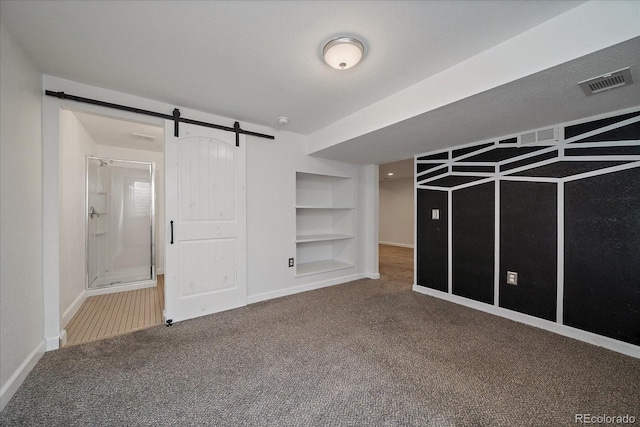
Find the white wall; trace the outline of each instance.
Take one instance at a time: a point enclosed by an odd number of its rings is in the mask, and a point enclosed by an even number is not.
[[[164,153],[104,145],[96,145],[95,156],[123,160],[129,160],[149,162],[155,162],[155,168],[156,209],[155,212],[156,226],[155,230],[156,252],[156,269],[159,274],[164,273],[164,179]]]
[[[359,196],[356,223],[368,225],[359,227],[375,236],[377,204],[377,169],[373,166],[360,166],[306,156],[308,138],[303,136],[248,123],[240,123],[247,130],[275,135],[275,141],[247,136],[247,247],[248,257],[247,270],[248,302],[252,302],[309,289],[308,280],[317,280],[323,285],[338,283],[340,274],[347,274],[346,278],[377,277],[377,238],[370,236],[357,236],[359,264],[355,269],[326,273],[315,278],[307,275],[303,285],[294,277],[296,268],[288,268],[287,259],[295,256],[295,171],[351,176]],[[43,79],[46,89],[105,101],[170,114],[174,107],[180,108],[183,117],[232,127],[234,120],[168,104],[45,75]],[[47,96],[44,100],[43,135],[43,146],[47,156],[56,157],[58,152],[58,112],[60,108],[80,108],[92,113],[164,126],[164,120],[132,113],[116,111],[102,107],[76,103]],[[44,232],[44,264],[53,270],[59,268],[54,248],[60,238],[55,232],[57,221],[57,162],[43,164],[45,225]],[[49,300],[58,300],[56,278],[45,277],[45,335],[48,350],[57,348],[57,340],[60,330],[56,306],[48,304]]]
[[[379,238],[379,187],[378,183],[379,179],[379,165],[369,165],[360,167],[360,187],[358,193],[358,207],[365,212],[365,215],[361,216],[358,223],[358,232],[360,237],[358,240],[358,263],[361,265],[366,276],[373,279],[379,279],[379,270],[378,244]]]
[[[349,115],[309,135],[310,144],[308,153],[312,153],[400,122],[474,95],[494,88],[639,36],[640,1],[588,1],[454,66],[440,72]],[[415,153],[400,153],[401,148],[395,148],[399,160],[409,157]]]
[[[305,154],[307,138],[296,134],[268,129],[258,131],[276,135],[274,141],[247,136],[247,221],[248,263],[247,280],[249,303],[289,294],[336,282],[345,277],[354,279],[365,276],[374,278],[377,273],[376,240],[367,245],[368,239],[361,233],[357,233],[358,262],[356,268],[309,276],[295,278],[295,268],[288,267],[288,258],[296,256],[295,236],[296,232],[296,171],[320,174],[347,176],[354,180],[357,209],[355,221],[357,225],[372,223],[377,206],[373,202],[373,194],[377,188],[377,182],[373,178],[373,174],[361,174],[361,171],[374,166],[362,166],[312,157]],[[356,195],[369,195],[358,202]]]
[[[380,181],[379,186],[379,235],[380,243],[411,247],[414,247],[414,203],[413,178],[405,178],[407,179],[387,180]]]
[[[62,110],[60,114],[60,139],[61,143],[60,160],[60,236],[60,263],[65,267],[60,269],[60,302],[61,324],[63,328],[77,311],[84,299],[86,272],[86,249],[85,208],[86,156],[91,154],[95,151],[96,143],[77,118],[72,111]]]
[[[29,61],[10,33],[0,21],[0,410],[3,409],[44,350],[43,334],[42,251],[42,210],[41,77],[34,65]]]

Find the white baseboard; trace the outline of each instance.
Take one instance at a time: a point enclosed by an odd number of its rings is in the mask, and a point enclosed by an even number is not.
[[[115,293],[148,288],[157,286],[157,281],[148,280],[146,281],[135,282],[131,284],[127,284],[116,286],[109,286],[102,288],[90,289],[86,291],[86,297]]]
[[[60,337],[59,335],[54,337],[45,338],[45,351],[47,351],[56,350],[60,348]]]
[[[63,329],[60,334],[59,343],[60,341],[60,347],[64,347],[64,346],[67,342],[67,337],[68,339],[67,332],[65,329]]]
[[[156,268],[156,274],[159,275],[164,274],[164,268]]]
[[[68,323],[78,311],[87,297],[86,290],[83,289],[81,293],[80,293],[69,307],[64,311],[62,320],[61,329],[65,328]]]
[[[327,280],[279,290],[248,296],[247,300],[247,304],[251,304],[271,299],[277,298],[294,294],[322,288],[336,285],[364,278],[370,278],[369,275],[361,273],[362,274],[355,274]]]
[[[0,411],[2,411],[9,402],[29,373],[35,366],[44,353],[45,347],[45,342],[42,340],[20,365],[7,381],[0,389]]]
[[[389,242],[383,241],[379,241],[379,244],[392,246],[408,248],[414,249],[414,245],[401,243]]]
[[[412,289],[419,293],[435,297],[505,318],[539,328],[591,344],[602,347],[636,358],[640,358],[640,346],[638,346],[571,327],[543,319],[476,301],[414,284]]]
[[[365,273],[364,276],[366,278],[373,279],[375,280],[380,279],[380,273],[370,274],[372,273]]]

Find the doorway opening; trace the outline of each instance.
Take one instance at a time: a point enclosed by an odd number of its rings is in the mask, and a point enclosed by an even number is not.
[[[379,269],[381,276],[390,275],[402,278],[402,282],[413,285],[415,228],[414,223],[414,191],[415,183],[413,158],[405,160],[379,165],[379,219],[378,223],[379,247]]]
[[[60,110],[60,285],[61,345],[72,345],[118,335],[162,323],[164,304],[164,127],[74,110]]]

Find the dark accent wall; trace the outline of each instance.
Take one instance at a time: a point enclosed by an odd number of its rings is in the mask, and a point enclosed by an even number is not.
[[[597,120],[588,121],[578,124],[565,127],[565,138],[568,139],[606,126],[611,125],[630,118],[636,117],[640,114],[637,110],[636,112],[629,113],[601,119]]]
[[[632,124],[614,129],[609,131],[579,140],[579,142],[591,142],[610,141],[633,140],[640,140],[640,121]]]
[[[496,162],[538,151],[545,147],[509,147],[507,148],[501,147],[493,150],[482,153],[467,158],[463,161],[472,162]]]
[[[430,155],[423,156],[417,159],[420,160],[439,160],[448,159],[448,152],[440,152],[442,153],[438,153]]]
[[[420,219],[421,226],[417,231],[417,284],[445,292],[448,290],[448,227],[447,223],[448,213],[448,193],[444,191],[426,190],[417,190],[417,214]],[[440,220],[432,220],[432,209],[439,209]]]
[[[556,320],[557,282],[557,184],[553,183],[501,181],[500,185],[500,260],[499,283],[499,306],[552,321]],[[518,286],[506,284],[507,271],[518,272]]]
[[[574,149],[568,148],[565,153],[569,156],[580,156],[584,155],[586,156],[609,155],[640,155],[640,146],[613,146],[611,147],[585,148],[576,148]],[[640,136],[638,138],[640,141]]]
[[[453,169],[454,172],[472,172],[491,173],[495,172],[495,166],[470,166],[464,165],[466,166],[454,166]]]
[[[453,150],[454,151],[452,153],[453,157],[459,157],[472,152],[477,151],[480,149],[486,148],[492,145],[492,143],[487,143],[485,144],[481,144],[481,145],[464,148]]]
[[[551,178],[556,177],[566,177],[613,166],[629,163],[625,161],[583,161],[579,162],[575,161],[562,161],[553,164],[537,167],[521,172],[512,174],[516,176],[543,177]]]
[[[570,327],[640,346],[640,105],[630,112],[558,126],[559,141],[545,141],[539,144],[521,145],[518,138],[509,137],[451,148],[448,153],[436,153],[439,170],[448,170],[444,175],[426,174],[417,179],[417,284],[496,307],[509,310]],[[518,272],[518,285],[507,285],[507,271]],[[431,219],[431,208],[440,208],[441,219],[437,221]],[[447,228],[447,203],[451,211],[451,234]],[[419,159],[432,159],[431,153],[426,153]],[[560,241],[564,249],[559,259],[558,250]],[[499,225],[499,236],[495,232],[496,220]],[[449,248],[452,254],[450,266],[448,256]],[[496,237],[499,243],[496,260]]]
[[[440,163],[430,163],[426,164],[418,164],[417,167],[417,172],[419,173],[442,166],[444,164]]]
[[[453,227],[452,243],[453,267],[452,276],[453,280],[452,289],[453,294],[488,303],[492,303],[494,298],[494,253],[495,231],[495,182],[453,191],[452,200],[452,221]]]
[[[555,150],[554,152],[545,153],[540,155],[517,161],[508,164],[500,167],[500,170],[503,171],[514,169],[541,161],[553,158],[558,156],[558,154]]]
[[[448,169],[447,167],[442,167],[444,168],[438,168],[434,169],[431,171],[423,174],[417,177],[417,181],[419,181],[430,178],[435,176],[440,175],[447,173]],[[419,169],[418,173],[422,172]],[[418,165],[421,166],[425,166],[423,165]]]
[[[467,176],[463,176],[449,175],[430,182],[430,184],[442,187],[453,187],[475,181],[483,179],[483,177]]]
[[[634,344],[640,344],[640,167],[628,170],[565,183],[565,256],[564,279],[564,324]]]

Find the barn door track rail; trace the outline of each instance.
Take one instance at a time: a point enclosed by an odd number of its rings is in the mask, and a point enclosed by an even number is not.
[[[179,109],[175,108],[171,115],[113,103],[67,94],[63,92],[58,92],[48,90],[44,91],[47,96],[52,96],[61,99],[65,99],[126,111],[165,119],[174,121],[174,136],[179,137],[179,122],[200,126],[231,132],[234,132],[236,136],[236,146],[239,146],[239,135],[242,134],[269,139],[275,139],[275,136],[245,130],[241,128],[239,122],[235,122],[233,127],[225,126],[189,119],[181,117]]]

